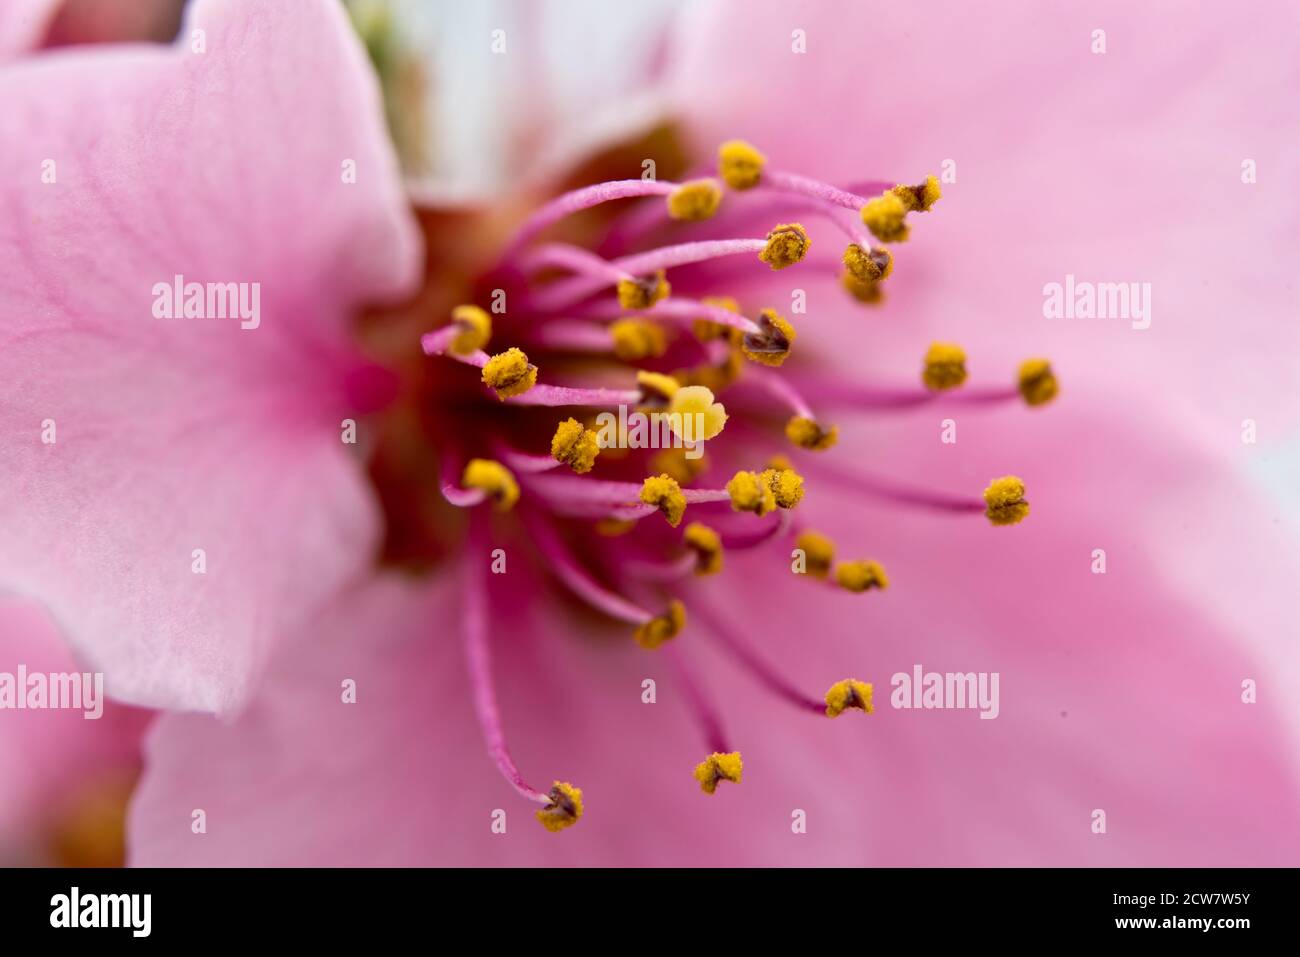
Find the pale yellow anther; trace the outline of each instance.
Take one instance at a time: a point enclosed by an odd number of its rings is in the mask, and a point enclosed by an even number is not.
[[[458,330],[449,345],[450,351],[458,355],[465,356],[486,348],[491,336],[492,327],[491,318],[485,310],[473,305],[460,305],[453,309],[451,315],[452,323]]]
[[[959,386],[968,378],[965,366],[966,355],[963,349],[956,344],[935,342],[931,345],[924,358],[922,378],[927,388],[936,391],[951,389]]]
[[[759,183],[766,160],[765,156],[749,143],[741,140],[732,140],[723,143],[719,149],[719,174],[729,187],[738,190],[744,190],[754,187]]]
[[[982,494],[986,505],[986,516],[992,524],[1000,526],[1017,524],[1029,514],[1030,508],[1029,503],[1024,499],[1025,487],[1023,481],[1015,476],[1005,476],[992,481]]]
[[[722,431],[728,417],[723,403],[715,401],[713,391],[704,386],[693,385],[679,388],[668,402],[669,422],[672,431],[686,441],[691,443],[714,438]]]
[[[796,334],[794,327],[783,317],[771,309],[763,309],[757,321],[761,331],[757,333],[747,333],[742,340],[742,351],[746,358],[768,366],[780,367],[788,357]]]
[[[838,563],[834,570],[836,582],[840,587],[850,592],[859,593],[872,589],[884,589],[888,587],[889,582],[883,566],[874,561],[864,560],[856,560]]]
[[[721,753],[715,752],[694,768],[694,775],[705,794],[714,794],[719,783],[724,780],[740,784],[743,771],[743,764],[740,752]]]
[[[667,474],[681,484],[687,484],[703,472],[707,464],[705,455],[701,454],[693,458],[687,456],[687,448],[667,448],[659,450],[653,454],[650,460],[651,471]]]
[[[772,270],[781,270],[802,261],[811,245],[811,240],[805,228],[800,223],[776,225],[767,235],[765,248],[759,255],[760,260],[769,265]]]
[[[569,783],[556,781],[548,794],[549,802],[546,806],[535,813],[536,818],[548,831],[558,832],[577,823],[583,813],[582,790]]]
[[[930,174],[923,183],[914,186],[902,185],[896,186],[889,192],[901,199],[909,211],[927,212],[941,198],[942,194],[940,183],[937,177]]]
[[[513,347],[503,352],[491,357],[483,367],[481,376],[483,383],[492,388],[501,400],[528,392],[537,382],[538,368],[529,363],[527,355],[520,349]]]
[[[738,471],[726,485],[733,510],[752,512],[760,516],[768,513],[778,506],[773,489],[762,475],[748,471]]]
[[[617,294],[621,308],[629,310],[640,310],[647,309],[670,294],[671,288],[664,270],[660,270],[651,277],[627,278],[619,280],[617,284]]]
[[[652,403],[665,403],[669,402],[681,386],[677,379],[669,375],[641,370],[637,372],[636,381],[642,395],[642,401]]]
[[[1048,403],[1059,393],[1059,383],[1047,359],[1029,359],[1021,364],[1018,374],[1018,388],[1026,403],[1032,407]]]
[[[804,493],[802,476],[792,469],[774,469],[768,468],[759,475],[772,491],[776,505],[784,509],[791,509],[797,506],[802,499]]]
[[[645,478],[639,497],[642,503],[653,506],[663,514],[670,525],[674,527],[679,526],[685,511],[687,503],[678,482],[666,473]]]
[[[495,506],[498,510],[507,511],[517,502],[520,494],[519,487],[512,473],[504,466],[493,460],[476,458],[469,460],[463,471],[461,481],[462,487],[479,489],[494,501]]]
[[[663,614],[655,617],[638,627],[634,633],[634,639],[641,647],[654,650],[678,635],[685,625],[685,606],[678,600],[674,599],[670,602],[669,609]]]
[[[867,285],[883,281],[892,273],[893,257],[887,250],[879,248],[867,250],[857,243],[851,243],[846,247],[842,260],[844,266],[860,284]]]
[[[846,679],[832,685],[825,695],[827,717],[834,718],[849,709],[859,709],[869,714],[873,711],[872,698],[873,688],[871,684],[854,679]]]
[[[850,293],[858,302],[868,305],[877,305],[884,300],[883,288],[879,282],[864,283],[847,270],[841,276],[841,282],[846,291]]]
[[[835,551],[832,540],[812,530],[799,534],[794,546],[804,552],[804,572],[818,578],[825,578],[829,574]]]
[[[692,522],[687,525],[683,538],[683,543],[694,552],[697,559],[695,573],[701,576],[715,574],[723,568],[723,549],[721,537],[715,530],[699,522]]]
[[[861,217],[864,224],[876,238],[883,242],[902,242],[908,238],[908,227],[904,221],[909,207],[899,196],[892,192],[887,192],[870,200],[861,209]]]
[[[786,423],[785,434],[794,445],[808,450],[823,451],[831,448],[836,444],[838,437],[838,425],[823,429],[815,420],[802,416],[794,416]]]
[[[667,196],[667,207],[669,215],[674,220],[695,222],[709,219],[715,214],[722,199],[722,192],[716,180],[706,178],[682,183]]]
[[[600,449],[598,432],[585,428],[577,419],[569,418],[559,423],[551,443],[551,454],[557,461],[570,467],[576,473],[582,474],[591,471]]]
[[[667,348],[667,337],[663,328],[654,322],[630,318],[626,318],[614,321],[609,328],[615,355],[620,359],[626,361],[635,361],[651,357],[658,357],[663,355]]]

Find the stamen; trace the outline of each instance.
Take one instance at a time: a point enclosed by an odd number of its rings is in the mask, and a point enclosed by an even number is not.
[[[726,489],[729,494],[732,508],[737,511],[748,511],[760,516],[764,515],[776,508],[775,496],[770,486],[759,474],[748,471],[738,471],[727,484]]]
[[[746,379],[782,403],[795,414],[787,423],[784,434],[795,445],[809,450],[824,451],[834,446],[838,438],[838,426],[832,426],[827,429],[821,427],[808,403],[786,377],[774,374],[762,369],[752,369]]]
[[[836,444],[838,437],[838,425],[823,429],[814,419],[803,416],[794,416],[787,423],[785,432],[788,439],[794,444],[807,450],[818,451],[828,450]]]
[[[721,536],[713,529],[699,522],[692,522],[686,527],[683,537],[684,544],[692,550],[696,559],[695,574],[702,576],[711,575],[720,572],[723,566],[723,548]]]
[[[661,357],[667,349],[667,338],[663,328],[654,323],[625,317],[613,323],[609,329],[609,334],[612,339],[614,352],[617,358],[626,361],[637,361],[650,357]]]
[[[669,375],[641,370],[637,372],[636,380],[639,387],[639,401],[648,403],[661,404],[665,405],[670,402],[681,386],[677,379]]]
[[[767,159],[756,148],[744,141],[732,140],[721,144],[718,155],[720,176],[732,189],[741,190],[750,189],[759,183]]]
[[[490,316],[478,306],[463,304],[452,309],[451,323],[421,337],[425,354],[439,354],[450,351],[459,356],[467,356],[484,348],[490,339],[492,326]]]
[[[992,481],[983,494],[986,505],[986,515],[992,524],[1000,526],[1017,524],[1029,514],[1030,508],[1029,503],[1024,499],[1025,487],[1021,479],[1015,476],[1005,476]]]
[[[905,222],[908,207],[905,201],[890,191],[881,196],[870,200],[861,207],[861,217],[863,222],[875,237],[882,242],[904,242],[908,237],[909,229]]]
[[[619,303],[623,309],[642,310],[649,308],[669,295],[671,287],[666,278],[665,269],[659,269],[654,274],[638,278],[621,278],[617,281],[616,290]]]
[[[552,440],[551,453],[556,462],[570,466],[575,473],[581,474],[591,471],[600,450],[599,438],[597,432],[585,428],[577,419],[569,418],[559,424]]]
[[[775,271],[786,268],[803,260],[811,244],[811,240],[802,224],[778,224],[768,233],[765,246],[759,258]]]
[[[845,679],[831,686],[825,694],[825,711],[828,717],[835,718],[846,710],[856,708],[870,714],[873,710],[872,699],[873,685],[854,679]]]
[[[680,387],[672,396],[669,402],[670,426],[672,431],[688,442],[694,443],[715,438],[723,429],[728,418],[724,405],[715,401],[712,390],[704,386],[695,385]],[[695,434],[696,415],[701,416],[703,434]]]
[[[915,186],[897,185],[890,191],[902,200],[910,211],[927,212],[941,198],[942,194],[940,183],[936,176],[930,175],[923,183]]]
[[[535,813],[536,818],[548,831],[558,832],[576,823],[584,813],[582,791],[568,782],[555,781],[548,795],[549,803],[543,808]]]
[[[878,282],[864,283],[850,272],[846,270],[841,277],[842,286],[858,301],[867,305],[876,305],[883,301],[884,294]]]
[[[761,477],[767,484],[772,491],[777,506],[783,509],[791,509],[797,506],[802,499],[804,493],[802,476],[791,468],[768,468],[761,473]]]
[[[781,366],[789,356],[792,344],[796,336],[796,330],[787,320],[772,309],[765,309],[760,312],[759,323],[760,333],[747,333],[742,340],[742,351],[746,358],[764,365],[775,367]]]
[[[481,378],[483,383],[494,390],[500,400],[526,393],[536,385],[538,372],[537,367],[529,363],[527,355],[515,346],[503,352],[493,356],[483,364]]]
[[[670,525],[675,527],[680,524],[686,508],[687,502],[678,483],[666,473],[655,477],[649,477],[644,480],[639,496],[644,504],[654,506],[664,515]]]
[[[561,195],[541,206],[527,219],[516,233],[507,247],[504,258],[511,258],[526,243],[548,227],[576,213],[616,199],[655,196],[670,196],[676,189],[680,188],[679,184],[664,181],[632,179],[605,182],[577,189]]]
[[[651,472],[668,474],[682,485],[688,484],[704,471],[707,462],[703,455],[696,458],[687,458],[685,449],[676,449],[670,448],[657,451],[650,459]]]
[[[465,488],[476,489],[482,492],[484,496],[493,500],[498,511],[509,511],[518,500],[520,495],[519,487],[512,473],[498,462],[486,459],[474,458],[467,463],[462,474],[461,483]]]
[[[934,342],[925,355],[922,379],[927,388],[936,391],[948,390],[961,385],[967,378],[965,363],[966,356],[964,350],[955,344]]]
[[[663,614],[652,618],[637,628],[634,634],[634,639],[641,647],[651,650],[656,649],[679,634],[685,624],[685,607],[679,600],[674,599],[670,602],[668,610]]]
[[[870,475],[861,471],[845,472],[820,460],[808,469],[818,480],[884,500],[936,510],[961,513],[985,513],[987,505],[982,499],[920,489]]]
[[[888,580],[884,568],[876,561],[857,560],[839,563],[835,567],[835,577],[838,585],[848,591],[858,593],[874,588],[883,590],[888,587]]]
[[[846,247],[842,260],[844,266],[858,283],[864,285],[873,284],[884,280],[891,274],[893,266],[893,256],[885,249],[865,249],[857,243],[851,243]]]
[[[834,544],[832,540],[814,531],[809,530],[801,533],[796,539],[795,547],[804,552],[806,573],[815,577],[825,579],[829,573],[834,557]]]
[[[1028,405],[1037,406],[1050,402],[1058,393],[1059,385],[1047,359],[1030,359],[1021,364],[1018,375],[1018,390]]]
[[[706,178],[686,182],[675,188],[668,196],[667,205],[669,215],[673,220],[695,222],[709,219],[716,213],[722,198],[722,192],[715,180]]]
[[[719,753],[715,751],[695,768],[694,774],[705,794],[714,794],[720,781],[725,780],[739,784],[742,778],[743,764],[740,752]]]

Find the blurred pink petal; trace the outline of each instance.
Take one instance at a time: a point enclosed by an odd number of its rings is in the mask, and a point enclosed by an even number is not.
[[[374,511],[356,463],[340,440],[340,424],[366,397],[348,393],[364,369],[348,340],[346,321],[354,304],[404,293],[415,278],[420,246],[402,197],[370,67],[337,4],[303,1],[274,4],[200,2],[177,47],[99,47],[33,58],[0,71],[0,138],[9,209],[0,230],[15,266],[0,281],[0,306],[7,317],[0,371],[7,384],[2,459],[0,580],[43,601],[90,666],[104,671],[111,694],[138,703],[217,710],[233,706],[245,694],[273,637],[366,566],[376,529]],[[178,274],[197,282],[261,282],[261,327],[244,330],[239,320],[153,319],[153,286]],[[190,29],[206,30],[206,53],[191,52]],[[192,573],[193,550],[206,551],[207,574]],[[343,183],[344,161],[356,161],[356,183]],[[50,420],[58,442],[41,442]],[[57,181],[41,181],[50,160]]]
[[[6,0],[0,7],[0,61],[29,51],[39,46],[60,4],[60,0]]]

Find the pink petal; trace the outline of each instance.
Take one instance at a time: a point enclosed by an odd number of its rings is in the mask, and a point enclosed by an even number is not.
[[[40,56],[0,72],[3,201],[0,231],[14,267],[0,280],[0,309],[7,318],[0,358],[6,439],[0,454],[0,581],[46,602],[71,642],[119,698],[141,703],[215,710],[235,705],[250,687],[270,639],[366,565],[376,530],[376,513],[357,466],[340,440],[340,421],[357,410],[348,389],[363,365],[347,341],[350,308],[409,290],[418,273],[419,241],[402,196],[371,70],[338,4],[301,0],[282,4],[198,2],[176,47],[100,47]],[[261,326],[246,330],[234,319],[154,319],[154,287],[178,274],[193,282],[261,282]],[[193,550],[206,551],[207,574],[192,573]],[[206,30],[206,53],[190,52],[195,29]],[[42,183],[43,160],[56,162],[57,182]],[[343,183],[343,161],[356,161],[356,184]],[[47,419],[57,426],[57,444],[41,442]]]
[[[60,0],[6,0],[5,4],[0,4],[0,61],[25,53],[39,46],[58,8]]]

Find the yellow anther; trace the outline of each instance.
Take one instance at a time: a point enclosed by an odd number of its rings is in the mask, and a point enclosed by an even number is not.
[[[768,264],[772,270],[780,270],[802,261],[810,246],[811,240],[802,224],[778,224],[767,235],[767,244],[759,256],[760,260]]]
[[[671,288],[664,270],[660,270],[652,276],[620,279],[617,285],[617,293],[620,305],[623,309],[636,310],[647,309],[670,294]]]
[[[678,600],[674,599],[670,603],[668,611],[654,618],[637,628],[634,634],[635,641],[642,647],[649,649],[655,649],[676,636],[685,625],[685,606]]]
[[[585,428],[577,419],[569,418],[559,423],[551,443],[551,454],[558,462],[570,466],[574,472],[581,474],[591,471],[600,449],[598,432]]]
[[[887,192],[870,200],[861,209],[862,221],[876,238],[883,242],[902,242],[908,238],[908,227],[905,222],[908,206],[903,199],[892,192]]]
[[[940,183],[936,176],[930,175],[923,183],[915,186],[897,185],[889,192],[902,200],[908,211],[927,212],[941,198],[942,194]]]
[[[449,348],[453,353],[464,356],[485,348],[490,339],[492,328],[491,318],[485,310],[473,305],[461,305],[454,308],[451,314],[452,323],[459,329],[452,339]]]
[[[675,527],[680,524],[687,504],[678,482],[666,473],[661,475],[648,477],[644,480],[640,495],[640,501],[645,504],[654,506],[663,514],[671,526]]]
[[[1020,365],[1018,377],[1018,387],[1022,396],[1030,406],[1042,405],[1052,400],[1059,392],[1059,383],[1046,359],[1028,359]]]
[[[772,491],[777,506],[784,509],[791,509],[797,506],[802,499],[804,493],[802,477],[792,469],[768,469],[763,471],[760,476]]]
[[[879,282],[864,283],[850,272],[846,270],[841,277],[843,287],[860,302],[871,306],[879,303],[884,299],[884,293]]]
[[[493,499],[497,510],[508,511],[517,501],[521,492],[512,473],[504,466],[493,460],[474,458],[467,463],[462,474],[461,483],[463,487],[480,489]]]
[[[1030,508],[1029,504],[1025,499],[1025,486],[1020,478],[1013,476],[1005,476],[992,481],[983,493],[986,506],[986,515],[992,524],[999,526],[1017,524],[1029,514]]]
[[[618,537],[633,531],[637,525],[635,520],[606,517],[594,522],[594,530],[600,535],[607,537]]]
[[[787,456],[778,453],[770,457],[765,466],[767,469],[778,470],[793,469],[793,464]]]
[[[805,531],[798,536],[794,546],[803,551],[805,573],[818,578],[825,578],[829,573],[834,557],[834,544],[830,539],[814,531]]]
[[[625,361],[635,361],[651,357],[658,357],[663,355],[667,348],[667,337],[662,327],[655,323],[637,319],[625,318],[616,321],[609,327],[615,355]]]
[[[556,781],[548,795],[550,803],[536,812],[536,818],[548,831],[558,832],[577,823],[583,813],[582,790],[569,783]]]
[[[744,364],[740,350],[730,350],[720,364],[704,364],[676,371],[672,374],[683,385],[694,385],[705,386],[716,393],[720,392],[733,383],[739,376]]]
[[[695,442],[714,438],[722,431],[728,417],[724,405],[715,401],[713,391],[704,386],[693,385],[679,388],[669,401],[669,425],[675,433],[688,442]]]
[[[835,718],[846,710],[856,708],[868,713],[873,712],[872,699],[873,685],[854,679],[846,679],[832,685],[825,695],[827,717]]]
[[[694,775],[706,794],[714,794],[719,783],[724,780],[740,784],[743,771],[743,764],[740,752],[721,753],[715,752],[694,768]]]
[[[746,358],[768,366],[777,367],[781,366],[789,356],[792,344],[796,336],[795,328],[783,317],[771,309],[763,309],[758,320],[761,332],[757,333],[747,333],[742,340],[742,351]]]
[[[738,328],[708,319],[697,319],[693,324],[693,332],[698,341],[705,342],[725,338],[737,343],[742,333]],[[732,313],[739,314],[740,310],[738,302],[734,298],[728,297],[703,297],[700,302],[720,308]]]
[[[867,285],[873,284],[888,278],[893,269],[893,256],[887,250],[878,248],[867,250],[857,243],[851,243],[846,247],[842,260],[844,266],[860,284]]]
[[[636,380],[642,394],[642,402],[665,403],[669,402],[681,386],[677,379],[673,376],[641,370],[637,372]]]
[[[722,192],[716,180],[705,178],[682,183],[667,196],[667,208],[671,219],[682,221],[700,221],[709,219],[716,213],[722,198]]]
[[[874,588],[883,589],[887,588],[889,583],[884,569],[878,562],[865,560],[856,560],[838,563],[835,567],[835,577],[838,585],[848,591],[858,593]]]
[[[752,512],[763,516],[777,507],[775,495],[770,485],[762,475],[747,471],[738,471],[726,485],[726,490],[729,494],[733,510]]]
[[[482,368],[482,382],[492,388],[501,400],[528,392],[536,383],[538,374],[537,367],[530,364],[527,356],[522,350],[513,347],[503,352],[492,356]]]
[[[722,144],[719,149],[719,174],[729,187],[738,190],[745,190],[753,187],[759,183],[766,160],[765,156],[749,143],[741,140],[731,140]]]
[[[659,449],[650,459],[651,471],[667,474],[681,484],[686,484],[693,480],[705,469],[706,459],[702,454],[694,458],[686,457],[687,449],[677,448]]]
[[[935,342],[930,347],[925,356],[922,377],[924,384],[931,390],[938,391],[950,389],[960,386],[967,378],[965,363],[966,356],[964,350],[956,344]]]
[[[697,559],[695,574],[703,576],[717,573],[721,570],[723,562],[723,550],[721,537],[715,530],[699,522],[692,522],[687,525],[683,538],[684,544],[694,551]]]
[[[831,448],[836,444],[838,437],[838,425],[824,430],[815,420],[801,416],[794,416],[786,424],[785,433],[788,439],[796,446],[810,450],[823,451]]]

